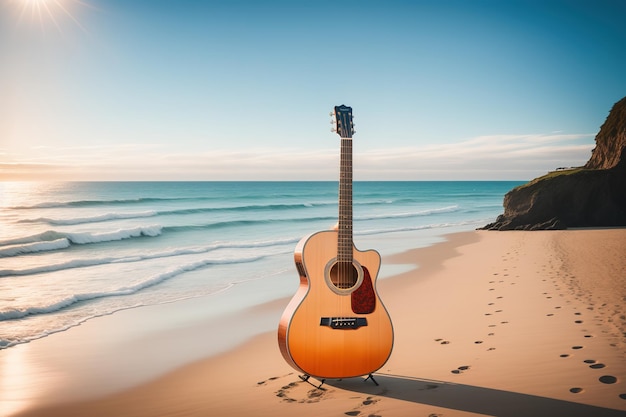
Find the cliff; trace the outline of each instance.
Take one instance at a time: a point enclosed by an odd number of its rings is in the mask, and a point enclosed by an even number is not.
[[[584,167],[569,170],[555,171],[509,191],[504,198],[504,214],[500,215],[494,223],[486,225],[481,229],[494,230],[529,230],[562,229],[570,227],[605,227],[626,226],[626,96],[614,105],[595,139],[596,145],[589,160]]]

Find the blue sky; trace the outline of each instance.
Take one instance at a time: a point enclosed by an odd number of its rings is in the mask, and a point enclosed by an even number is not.
[[[330,132],[328,112],[337,104],[353,106],[356,128],[354,139],[354,179],[363,180],[530,179],[558,167],[583,165],[589,158],[595,136],[613,104],[626,95],[626,30],[626,2],[620,0],[324,1],[0,0],[0,180],[28,179],[99,180],[335,180],[338,174],[339,136]]]

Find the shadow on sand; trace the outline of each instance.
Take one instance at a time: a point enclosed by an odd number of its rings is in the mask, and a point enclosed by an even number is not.
[[[624,417],[626,413],[622,410],[618,410],[599,407],[567,401],[488,388],[394,375],[376,373],[375,378],[379,385],[357,378],[327,381],[326,384],[346,390],[402,400],[445,408],[500,417],[553,417],[557,416],[578,417]]]

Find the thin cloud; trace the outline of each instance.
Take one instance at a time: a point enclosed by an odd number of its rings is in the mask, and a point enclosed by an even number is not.
[[[34,178],[92,180],[337,180],[339,158],[338,149],[330,148],[316,150],[259,148],[251,149],[221,149],[184,152],[167,145],[150,143],[133,143],[122,145],[93,145],[63,148],[41,147],[33,148],[28,155],[5,154],[0,156],[0,179]],[[593,134],[566,135],[562,134],[541,135],[499,135],[474,137],[454,143],[434,144],[422,146],[355,151],[354,160],[355,180],[402,180],[439,179],[443,180],[478,179],[530,179],[560,167],[583,165],[589,158],[593,143]]]

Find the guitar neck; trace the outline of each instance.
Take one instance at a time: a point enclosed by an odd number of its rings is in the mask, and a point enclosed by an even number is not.
[[[339,191],[339,207],[338,230],[338,261],[352,263],[353,249],[353,229],[352,225],[353,219],[353,206],[352,202],[353,198],[352,187],[352,138],[341,138],[340,168]]]

